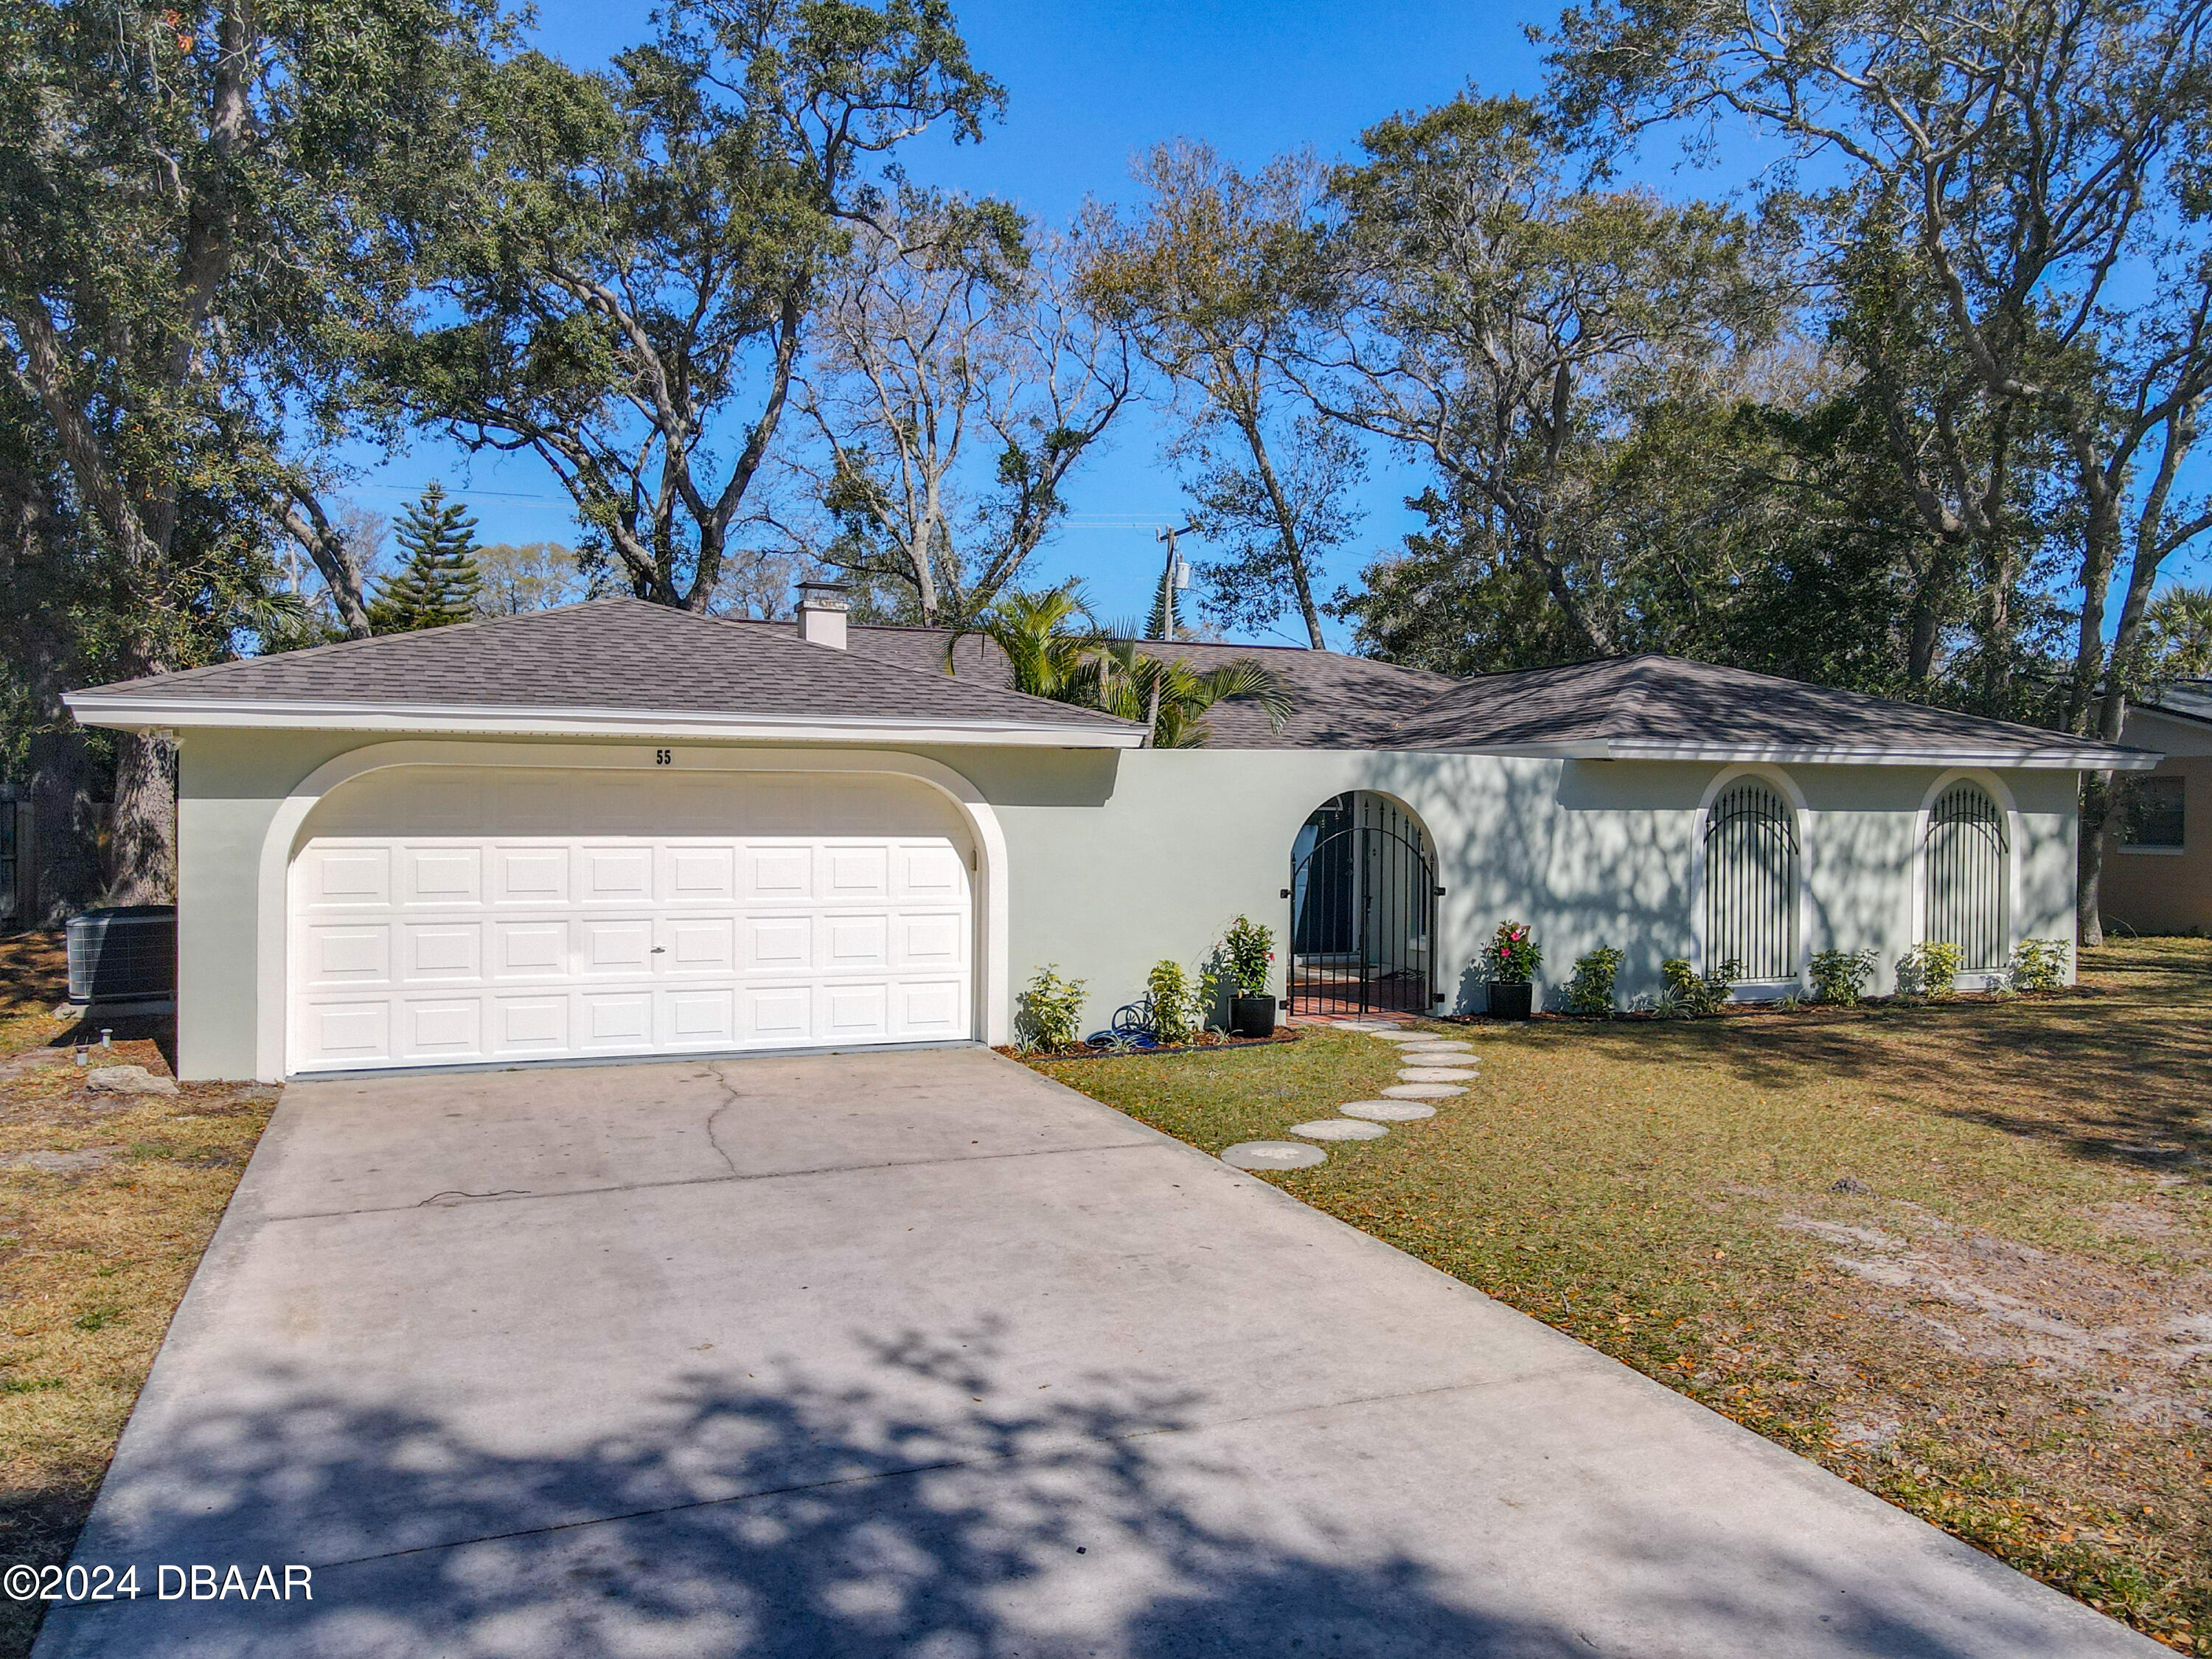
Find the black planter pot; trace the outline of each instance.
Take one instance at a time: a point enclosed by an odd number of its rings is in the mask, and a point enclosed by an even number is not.
[[[1525,1021],[1531,1018],[1533,988],[1529,982],[1492,981],[1488,987],[1488,1012],[1492,1018]]]
[[[1276,1000],[1271,995],[1236,995],[1231,1000],[1231,1035],[1250,1037],[1271,1037],[1274,1033],[1277,1012]]]

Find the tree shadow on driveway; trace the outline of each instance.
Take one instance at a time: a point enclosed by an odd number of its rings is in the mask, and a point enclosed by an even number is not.
[[[1182,1656],[1559,1656],[1806,1652],[1917,1655],[2057,1653],[2037,1617],[1961,1646],[1941,1607],[1893,1596],[1780,1547],[1703,1558],[1622,1516],[1592,1514],[1590,1559],[1530,1563],[1526,1550],[1496,1549],[1399,1485],[1393,1507],[1319,1513],[1297,1478],[1299,1427],[1261,1418],[1200,1424],[1197,1396],[1134,1374],[1101,1373],[1043,1388],[1012,1374],[992,1329],[935,1337],[912,1331],[865,1344],[885,1386],[820,1385],[795,1364],[749,1376],[699,1370],[640,1415],[636,1431],[564,1450],[499,1450],[462,1441],[427,1406],[368,1401],[274,1370],[254,1378],[258,1404],[198,1411],[158,1448],[129,1446],[79,1552],[80,1561],[181,1562],[313,1564],[314,1601],[149,1601],[62,1609],[50,1620],[40,1656],[476,1655],[623,1659],[643,1654],[927,1659],[1182,1659]],[[1665,1591],[1628,1613],[1611,1568]]]

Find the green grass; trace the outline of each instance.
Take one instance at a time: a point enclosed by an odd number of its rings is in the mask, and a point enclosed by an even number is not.
[[[1326,1164],[1265,1179],[1603,1350],[2185,1651],[2212,1652],[2212,1387],[2177,1322],[2212,1313],[2212,1127],[2202,1107],[2212,943],[2145,940],[2091,957],[2081,993],[1999,1003],[1808,1011],[1674,1024],[1558,1022],[1449,1028],[1476,1048],[1481,1073],[1467,1095],[1376,1141],[1333,1144]],[[1278,1049],[1040,1065],[1048,1074],[1206,1151],[1270,1136],[1389,1082],[1397,1057],[1373,1039],[1325,1031]]]

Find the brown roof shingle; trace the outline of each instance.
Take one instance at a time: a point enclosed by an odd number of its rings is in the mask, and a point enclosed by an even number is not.
[[[1448,676],[1339,653],[1301,648],[1176,641],[1147,647],[1209,668],[1240,658],[1252,658],[1279,673],[1291,687],[1294,709],[1282,732],[1276,732],[1256,704],[1238,699],[1218,705],[1207,717],[1214,746],[1237,749],[1386,748],[1392,728],[1462,682]],[[918,670],[942,673],[945,665],[945,630],[916,628],[862,626],[849,630],[852,651]],[[956,678],[1004,685],[1011,679],[1004,657],[981,636],[970,635],[961,640],[954,662]]]
[[[1115,718],[971,679],[957,679],[800,641],[793,629],[717,619],[623,597],[556,609],[247,659],[97,688],[100,697],[390,705],[714,712],[765,718],[908,718],[921,721],[1131,729]]]
[[[844,652],[800,641],[793,624],[708,617],[625,598],[237,661],[98,689],[107,708],[126,709],[132,701],[288,703],[696,713],[765,719],[856,719],[1130,733],[1139,728],[1098,713],[1013,692],[1003,654],[978,635],[962,638],[946,672],[946,633],[929,629],[853,627]],[[2146,752],[2089,744],[2058,732],[1666,656],[1641,655],[1462,679],[1325,651],[1178,641],[1146,647],[1208,666],[1243,656],[1259,659],[1288,682],[1295,708],[1280,733],[1248,699],[1224,702],[1207,717],[1216,747],[1501,750],[1615,755],[1784,751],[1835,758],[1980,756],[1991,763],[2147,765]]]
[[[1654,749],[1775,750],[1836,754],[1954,753],[2052,757],[2098,750],[2124,759],[2137,751],[2111,750],[2045,729],[1668,656],[1646,654],[1486,676],[1456,684],[1394,732],[1391,747],[1485,749],[1544,748],[1601,744],[1623,757]]]

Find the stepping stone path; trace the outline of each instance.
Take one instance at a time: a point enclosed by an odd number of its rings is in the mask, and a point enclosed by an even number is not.
[[[1291,1126],[1289,1133],[1317,1140],[1356,1140],[1378,1139],[1387,1133],[1386,1127],[1377,1122],[1341,1117],[1329,1120],[1318,1120]]]
[[[1435,1107],[1414,1102],[1397,1100],[1365,1100],[1348,1103],[1338,1108],[1340,1112],[1349,1117],[1370,1120],[1380,1122],[1413,1121],[1434,1116]]]
[[[1319,1146],[1287,1141],[1263,1140],[1231,1145],[1219,1155],[1222,1161],[1237,1168],[1250,1170],[1275,1170],[1311,1166],[1324,1162],[1327,1155]]]
[[[1380,1022],[1332,1022],[1332,1030],[1370,1036],[1398,1045],[1401,1064],[1398,1083],[1380,1091],[1385,1098],[1350,1102],[1338,1108],[1341,1116],[1292,1125],[1286,1133],[1306,1138],[1303,1142],[1269,1140],[1239,1143],[1224,1150],[1219,1158],[1236,1168],[1257,1171],[1310,1167],[1325,1162],[1327,1152],[1308,1142],[1368,1140],[1383,1137],[1389,1123],[1416,1121],[1435,1115],[1436,1108],[1425,1101],[1458,1097],[1465,1092],[1462,1084],[1476,1077],[1474,1045]]]

